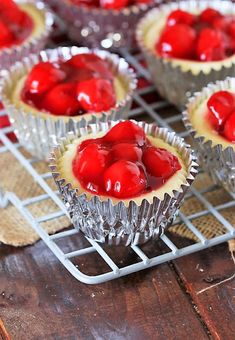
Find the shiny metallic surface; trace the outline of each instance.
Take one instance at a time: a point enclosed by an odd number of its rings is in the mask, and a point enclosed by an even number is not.
[[[39,53],[45,46],[52,29],[52,26],[54,21],[53,16],[51,12],[41,1],[25,0],[17,0],[17,3],[26,3],[32,4],[37,7],[37,9],[44,13],[45,21],[45,28],[43,33],[37,38],[32,39],[29,41],[16,46],[13,46],[8,48],[4,48],[0,50],[0,66],[1,70],[3,69],[7,69],[13,64],[17,61],[19,61],[26,57],[31,53]]]
[[[109,198],[102,202],[99,197],[95,195],[89,200],[84,192],[79,192],[78,189],[73,189],[70,183],[67,183],[60,173],[57,166],[58,161],[65,151],[67,146],[76,138],[91,133],[106,132],[118,122],[109,122],[103,123],[99,123],[86,126],[76,134],[68,134],[66,138],[61,139],[60,144],[56,146],[51,154],[50,167],[54,180],[57,185],[63,201],[70,216],[72,223],[88,237],[99,242],[106,243],[110,245],[119,245],[142,244],[153,238],[157,238],[163,234],[166,228],[170,225],[177,213],[185,194],[192,183],[197,173],[197,167],[196,159],[192,151],[184,142],[182,138],[164,128],[159,128],[154,124],[149,124],[142,122],[136,123],[143,128],[146,134],[162,139],[177,149],[188,169],[187,176],[179,191],[173,191],[171,195],[165,194],[163,201],[155,196],[152,201],[142,200],[140,206],[132,199],[127,206],[121,200],[116,204]]]
[[[199,160],[204,169],[210,174],[214,182],[221,185],[230,192],[235,193],[235,151],[232,145],[225,148],[220,144],[213,145],[211,140],[209,140],[204,136],[199,135],[192,125],[190,118],[191,114],[199,107],[201,103],[207,99],[215,92],[222,90],[230,90],[235,92],[235,78],[228,78],[224,81],[218,81],[203,88],[201,92],[195,94],[189,101],[187,105],[186,109],[183,113],[183,119],[185,126],[190,132],[193,138],[194,143],[196,150],[198,154]]]
[[[146,14],[140,21],[137,26],[136,33],[137,42],[144,55],[154,84],[158,92],[171,103],[175,105],[180,109],[184,107],[188,99],[192,96],[194,92],[199,91],[210,82],[214,82],[217,80],[223,80],[229,76],[235,75],[235,58],[229,65],[225,65],[222,60],[220,65],[212,66],[208,74],[202,71],[197,75],[193,74],[192,71],[183,71],[180,66],[173,65],[173,59],[162,58],[147,47],[146,47],[144,39],[144,32],[146,32],[149,26],[156,21],[158,17],[164,13],[168,13],[176,9],[180,9],[196,13],[200,12],[206,8],[211,7],[216,9],[223,13],[231,15],[235,15],[235,4],[231,1],[220,1],[216,0],[212,2],[211,0],[191,0],[187,1],[172,2],[168,4],[162,5],[158,8],[153,9]]]
[[[67,23],[69,34],[71,39],[81,44],[92,47],[100,47],[107,49],[117,49],[122,46],[126,46],[130,47],[135,45],[134,33],[137,21],[151,8],[157,5],[160,1],[156,1],[151,4],[144,4],[134,5],[118,10],[110,10],[94,7],[88,7],[82,4],[78,6],[67,0],[47,0],[47,3],[55,8],[58,15]]]
[[[118,56],[107,51],[91,50],[84,48],[74,47],[61,47],[54,49],[42,51],[39,55],[32,55],[22,61],[12,66],[9,71],[5,71],[3,77],[0,82],[0,90],[3,104],[10,117],[10,120],[14,128],[14,131],[21,145],[34,156],[39,159],[48,160],[51,145],[57,142],[58,139],[70,131],[77,133],[78,130],[87,123],[95,123],[98,121],[125,119],[131,106],[133,93],[136,88],[137,83],[135,74],[126,61]],[[84,115],[68,118],[64,118],[60,116],[36,114],[33,112],[27,112],[22,108],[18,108],[12,100],[12,92],[17,82],[30,71],[33,66],[41,60],[48,61],[67,60],[72,56],[78,54],[92,52],[106,60],[114,74],[120,77],[124,86],[127,90],[126,96],[123,101],[117,103],[116,107],[106,112],[89,115],[89,119]]]

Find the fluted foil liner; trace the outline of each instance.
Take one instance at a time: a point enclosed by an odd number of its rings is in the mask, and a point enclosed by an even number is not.
[[[50,153],[51,146],[57,142],[59,138],[63,137],[70,131],[77,133],[79,129],[89,123],[95,123],[98,121],[125,119],[131,106],[133,94],[137,83],[135,74],[126,61],[118,56],[107,51],[95,50],[90,50],[83,47],[79,48],[74,46],[72,47],[62,47],[55,49],[42,51],[39,55],[32,55],[20,62],[15,64],[9,71],[5,71],[4,77],[0,82],[0,89],[3,103],[6,110],[10,117],[11,124],[13,125],[14,131],[21,145],[35,157],[47,161]],[[66,60],[77,54],[86,53],[92,52],[106,60],[114,74],[120,75],[125,88],[129,89],[124,100],[119,102],[115,107],[108,111],[89,115],[86,119],[86,114],[66,119],[62,117],[49,114],[36,114],[32,112],[26,112],[23,108],[18,109],[12,101],[11,95],[16,83],[25,75],[28,74],[32,67],[40,61],[49,61]]]
[[[106,243],[110,245],[119,245],[142,244],[153,238],[157,238],[163,234],[166,228],[170,225],[178,211],[186,192],[192,183],[197,173],[197,165],[195,157],[190,148],[185,145],[184,141],[173,133],[169,133],[167,129],[159,128],[154,124],[149,124],[142,122],[134,122],[142,127],[147,135],[160,138],[177,149],[188,169],[188,174],[179,191],[173,191],[172,194],[165,194],[164,199],[160,200],[157,196],[150,202],[144,198],[139,205],[133,199],[126,206],[122,200],[115,204],[108,198],[104,201],[95,195],[89,200],[85,193],[73,188],[61,175],[57,167],[58,161],[66,150],[67,145],[71,143],[76,138],[92,133],[106,132],[118,122],[107,122],[94,124],[81,129],[76,135],[70,134],[65,138],[61,140],[59,145],[55,147],[51,154],[50,167],[54,180],[57,185],[63,201],[69,213],[72,222],[75,227],[83,232],[86,236],[99,242]]]
[[[124,46],[129,48],[135,46],[135,29],[137,21],[151,8],[159,2],[161,2],[161,0],[156,1],[151,4],[144,4],[134,5],[118,10],[108,10],[100,8],[88,7],[82,4],[81,3],[78,7],[67,0],[47,0],[47,3],[51,5],[56,11],[59,16],[68,24],[67,28],[71,39],[81,44],[92,47],[101,47],[107,49],[116,49]]]
[[[53,21],[53,15],[45,5],[41,1],[27,0],[17,0],[16,2],[19,4],[33,4],[40,12],[44,14],[45,21],[44,23],[45,29],[41,35],[30,40],[19,45],[6,48],[0,49],[0,69],[7,69],[17,61],[21,60],[25,57],[32,53],[39,53],[45,46],[48,38],[52,29]]]
[[[218,81],[203,88],[201,92],[195,94],[189,101],[183,114],[183,121],[186,127],[191,133],[198,156],[200,162],[205,171],[209,173],[215,183],[221,185],[230,192],[235,193],[235,149],[231,146],[225,147],[220,144],[215,144],[205,136],[201,136],[194,128],[191,122],[190,118],[193,112],[198,109],[198,107],[214,93],[221,90],[230,90],[235,92],[235,78],[228,78],[223,81]]]
[[[224,65],[223,61],[221,61],[221,66],[212,66],[209,73],[205,73],[201,70],[199,74],[195,75],[191,70],[187,71],[184,70],[179,66],[174,65],[170,59],[160,57],[145,45],[144,34],[152,23],[157,22],[157,18],[165,13],[169,13],[174,10],[179,9],[187,11],[202,11],[206,8],[210,7],[218,10],[222,13],[230,15],[235,15],[235,3],[226,0],[222,1],[214,0],[190,0],[188,1],[183,1],[175,2],[163,5],[150,11],[142,18],[137,26],[136,33],[137,42],[144,55],[154,84],[158,92],[171,103],[181,109],[184,107],[188,99],[192,96],[194,92],[199,91],[210,82],[214,82],[217,80],[222,80],[229,76],[235,75],[235,59],[228,65]]]

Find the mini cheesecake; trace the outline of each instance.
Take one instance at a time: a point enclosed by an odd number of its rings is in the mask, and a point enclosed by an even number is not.
[[[97,194],[101,200],[111,199],[114,204],[121,200],[127,205],[133,200],[139,205],[144,198],[152,203],[154,196],[163,201],[165,194],[172,195],[173,190],[180,191],[181,185],[185,183],[188,172],[187,166],[176,148],[161,139],[150,136],[146,136],[142,128],[130,121],[125,121],[117,124],[107,133],[90,134],[74,140],[72,144],[68,145],[65,152],[58,162],[58,170],[67,183],[71,183],[73,189],[77,189],[81,192],[85,192],[88,199]],[[100,159],[103,164],[100,164]]]
[[[75,132],[82,125],[98,121],[116,120],[126,117],[132,102],[133,92],[136,87],[136,80],[134,72],[124,60],[116,55],[105,51],[94,50],[92,51],[86,48],[78,48],[74,46],[42,51],[39,56],[32,55],[20,63],[15,64],[4,76],[2,80],[2,101],[8,112],[19,142],[32,154],[38,158],[45,159],[49,156],[50,145],[69,131]]]
[[[180,108],[184,106],[187,100],[192,94],[216,79],[224,79],[229,75],[233,73],[235,66],[235,6],[233,2],[227,0],[223,2],[219,1],[196,0],[194,1],[180,1],[163,5],[156,9],[151,10],[140,22],[137,28],[136,35],[138,43],[144,54],[151,74],[158,91],[171,102]]]
[[[183,120],[186,127],[190,132],[193,138],[193,141],[201,163],[206,172],[210,174],[215,183],[224,186],[230,192],[235,193],[235,171],[234,173],[235,165],[235,78],[228,78],[225,80],[210,84],[194,95],[187,104],[186,109],[183,113]]]
[[[181,204],[184,196],[194,179],[197,172],[197,165],[191,150],[185,145],[182,139],[164,129],[159,128],[153,124],[139,123],[132,121],[123,121],[121,122],[108,122],[104,124],[92,124],[79,131],[77,135],[66,136],[54,149],[51,154],[50,167],[52,174],[75,228],[79,229],[88,237],[100,242],[104,242],[113,245],[119,245],[142,244],[152,238],[158,238],[171,223]]]
[[[15,1],[11,0],[2,0],[0,4],[0,65],[2,68],[7,67],[16,61],[32,52],[36,52],[42,48],[43,48],[52,26],[53,20],[51,13],[47,11],[41,2],[34,2],[30,0]]]
[[[228,147],[235,149],[235,91],[231,90],[219,90],[214,93],[209,97],[202,101],[195,111],[190,111],[189,116],[193,128],[196,132],[196,137],[203,136],[206,141],[211,141],[213,146],[217,145],[221,145],[224,149]]]

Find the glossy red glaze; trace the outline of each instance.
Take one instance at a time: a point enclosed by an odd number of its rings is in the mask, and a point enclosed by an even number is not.
[[[156,189],[163,185],[173,174],[181,168],[179,161],[176,156],[164,149],[152,146],[148,140],[142,128],[130,121],[125,121],[117,124],[105,135],[101,138],[85,140],[78,146],[76,155],[72,164],[74,176],[78,179],[83,188],[95,194],[114,197],[121,199],[132,198]]]
[[[32,32],[34,25],[32,18],[28,14],[22,10],[20,8],[14,1],[10,0],[1,0],[0,5],[0,48],[5,48],[21,44],[24,40],[28,38]]]
[[[37,109],[57,115],[74,116],[89,112],[97,112],[106,111],[116,106],[116,97],[113,84],[114,76],[107,61],[102,59],[96,55],[91,53],[85,54],[77,55],[66,61],[50,62],[40,62],[34,66],[28,75],[21,96],[22,100],[26,103],[37,108]]]
[[[235,142],[235,94],[227,91],[218,91],[212,95],[209,99],[207,103],[208,111],[207,118],[210,124],[214,130],[222,136],[226,138],[228,141]]]
[[[154,0],[68,0],[72,3],[77,6],[86,5],[84,6],[93,7],[99,7],[108,10],[120,10],[126,7],[133,5],[144,4],[148,4],[152,2]]]
[[[185,11],[177,10],[171,12],[167,19],[165,26],[155,46],[157,52],[160,56],[168,58],[175,58],[205,62],[222,60],[229,57],[235,53],[235,17],[230,15],[223,15],[218,11],[211,8],[207,8],[198,15],[194,15]]]

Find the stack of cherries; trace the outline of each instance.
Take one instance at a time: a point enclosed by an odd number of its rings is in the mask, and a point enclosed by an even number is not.
[[[131,198],[149,192],[160,187],[181,168],[178,158],[165,149],[153,146],[147,138],[143,129],[131,121],[125,121],[117,124],[105,135],[101,138],[91,139],[83,141],[77,148],[76,155],[72,163],[74,176],[76,177],[83,188],[95,194],[110,196],[117,198]]]
[[[114,75],[109,66],[108,62],[96,55],[91,53],[85,53],[76,55],[66,61],[50,62],[40,62],[33,67],[26,80],[21,96],[24,102],[41,110],[47,111],[55,115],[74,116],[90,112],[99,112],[108,110],[116,105],[116,96],[113,83],[114,79]]]
[[[163,57],[184,59],[204,62],[213,61],[219,61],[231,56],[235,53],[235,16],[227,15],[223,15],[218,11],[211,8],[206,8],[200,15],[195,15],[179,9],[174,11],[168,16],[167,21],[159,40],[157,42],[155,47],[158,54]]]
[[[208,119],[211,125],[216,132],[225,138],[229,141],[235,143],[235,94],[227,91],[218,91],[212,95],[209,99],[207,103],[208,111]]]
[[[0,3],[0,48],[4,48],[19,44],[23,41],[29,36],[33,29],[33,22],[31,18],[25,12],[21,10],[13,0],[1,0]]]

